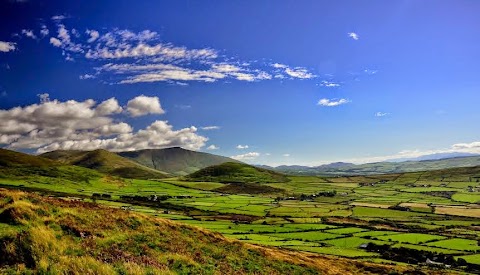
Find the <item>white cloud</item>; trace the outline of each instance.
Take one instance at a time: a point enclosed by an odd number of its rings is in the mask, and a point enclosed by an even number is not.
[[[7,52],[14,51],[16,48],[16,44],[12,42],[0,41],[0,52]]]
[[[127,102],[127,110],[130,115],[134,117],[141,116],[149,114],[161,114],[165,113],[161,106],[160,101],[158,97],[150,97],[142,95],[135,98]]]
[[[317,104],[318,105],[327,107],[331,107],[338,106],[344,104],[351,102],[350,101],[346,99],[342,99],[344,98],[338,100],[332,99],[323,98],[322,100],[321,98]]]
[[[54,15],[56,16],[52,16],[51,19],[55,21],[60,21],[68,18],[68,16],[64,15]]]
[[[22,107],[17,107],[7,110],[0,110],[0,143],[5,144],[10,148],[36,149],[38,153],[54,150],[91,150],[101,148],[114,151],[122,151],[179,146],[193,150],[197,150],[204,146],[208,139],[196,133],[197,127],[191,127],[173,131],[173,126],[166,121],[157,120],[144,129],[134,132],[131,126],[124,122],[115,122],[112,116],[123,111],[114,97],[98,104],[91,98],[80,102],[73,100],[63,102],[56,100],[50,100],[48,94],[41,94],[41,103]]]
[[[46,25],[42,25],[41,28],[40,33],[42,36],[43,37],[47,36],[48,34],[49,36],[49,30]]]
[[[247,145],[237,145],[236,148],[239,149],[247,149],[250,147]]]
[[[85,80],[88,79],[92,79],[96,78],[96,76],[91,74],[83,74],[85,75],[81,75],[80,74],[79,79]]]
[[[283,69],[288,68],[288,66],[284,64],[277,63],[273,63],[272,66],[273,67],[278,69],[282,68]]]
[[[369,75],[373,75],[377,73],[379,71],[377,70],[365,69],[364,72],[365,73]]]
[[[86,41],[89,43],[91,43],[98,39],[100,35],[98,31],[94,30],[88,30],[87,28],[86,33],[91,37]]]
[[[52,37],[50,38],[50,42],[53,46],[57,47],[61,47],[62,46],[62,42],[58,39],[54,37]]]
[[[381,112],[376,112],[375,115],[375,117],[383,117],[389,115],[389,113]]]
[[[210,150],[217,150],[220,148],[218,147],[217,146],[212,144],[212,145],[209,146],[205,149]]]
[[[248,152],[250,153],[243,154],[232,156],[230,157],[237,160],[252,160],[258,158],[260,155],[260,153],[256,152]]]
[[[204,126],[206,127],[201,127],[202,130],[217,130],[221,128],[218,126]]]
[[[348,35],[348,36],[354,40],[359,40],[359,35],[357,33],[353,32],[349,32]]]
[[[315,75],[309,72],[308,71],[307,69],[299,67],[295,67],[297,68],[287,68],[285,69],[285,73],[292,77],[297,78],[304,79],[308,79],[316,77]]]
[[[37,36],[34,34],[32,30],[28,30],[24,29],[21,31],[24,36],[25,34],[25,36],[33,39],[37,39]]]
[[[100,115],[108,115],[120,113],[124,110],[123,109],[119,104],[118,102],[115,98],[111,98],[109,99],[104,101],[96,107],[96,113]]]
[[[283,157],[290,157],[290,154],[283,154]]]
[[[38,94],[36,95],[40,98],[40,102],[42,103],[45,103],[50,101],[50,98],[48,93],[41,93],[43,94]]]
[[[322,81],[320,85],[326,87],[338,87],[341,85],[339,84],[334,82],[323,80],[325,81]]]

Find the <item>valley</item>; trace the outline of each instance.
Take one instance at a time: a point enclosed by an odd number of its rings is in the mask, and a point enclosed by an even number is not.
[[[418,172],[376,175],[323,177],[319,176],[289,176],[239,163],[226,163],[216,166],[210,166],[189,175],[154,179],[123,178],[76,166],[53,166],[49,159],[46,167],[35,157],[36,163],[26,166],[22,163],[10,164],[3,168],[0,178],[0,188],[17,189],[60,197],[70,201],[83,201],[118,209],[130,213],[138,213],[173,221],[218,233],[227,238],[250,244],[278,248],[284,251],[313,253],[387,265],[423,268],[426,273],[432,270],[475,272],[480,271],[480,185],[477,180],[480,173],[480,167],[467,167]],[[65,176],[57,171],[69,171],[79,176]],[[25,159],[29,157],[21,155],[12,159]],[[29,172],[20,175],[18,169]]]

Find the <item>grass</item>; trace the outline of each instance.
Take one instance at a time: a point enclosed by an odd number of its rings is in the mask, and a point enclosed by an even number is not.
[[[453,238],[451,239],[443,240],[435,242],[431,242],[427,244],[428,246],[433,247],[437,247],[455,250],[471,251],[475,251],[480,250],[480,246],[479,246],[477,241],[475,240],[463,239],[457,238]]]
[[[445,239],[446,237],[427,234],[413,233],[406,233],[404,234],[398,234],[383,236],[378,236],[375,238],[382,240],[392,242],[406,243],[413,244],[419,244],[433,241]]]

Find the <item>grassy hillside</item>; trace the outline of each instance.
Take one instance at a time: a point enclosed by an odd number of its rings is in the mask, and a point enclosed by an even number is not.
[[[57,162],[53,161],[49,159],[31,155],[18,152],[0,148],[0,167],[9,167],[32,166],[56,166],[61,165]]]
[[[25,180],[32,179],[38,181],[52,179],[56,181],[61,180],[66,180],[78,182],[85,182],[102,177],[101,174],[93,170],[75,166],[62,164],[62,163],[45,158],[8,150],[4,149],[0,149],[0,179],[6,179]]]
[[[187,150],[177,147],[172,148],[142,150],[138,151],[117,153],[121,156],[135,161],[145,166],[172,174],[183,176],[209,166],[216,165],[227,162],[236,162],[235,160],[225,157],[206,153]]]
[[[0,190],[0,274],[32,273],[45,274],[281,274],[387,274],[395,268],[399,271],[406,268],[388,266],[338,259],[298,252],[292,252],[271,248],[263,248],[227,239],[216,233],[154,217],[77,201],[56,199],[15,191]]]
[[[146,179],[153,178],[164,178],[168,176],[166,174],[151,168],[143,166],[131,160],[122,157],[114,153],[104,150],[98,149],[100,150],[88,151],[55,151],[43,154],[42,157],[58,161],[67,164],[79,166],[96,170],[106,174],[128,178]]]
[[[208,167],[195,172],[185,177],[186,180],[195,181],[217,182],[226,183],[263,183],[286,182],[290,180],[285,175],[269,170],[241,163],[229,162]]]
[[[384,162],[370,163],[358,165],[352,164],[344,164],[340,166],[323,165],[317,167],[295,166],[283,166],[272,168],[276,171],[284,172],[289,174],[300,175],[369,175],[395,173],[399,173],[425,171],[446,169],[451,168],[480,166],[480,156],[474,156],[472,157],[461,157],[436,160],[415,161],[393,162]]]

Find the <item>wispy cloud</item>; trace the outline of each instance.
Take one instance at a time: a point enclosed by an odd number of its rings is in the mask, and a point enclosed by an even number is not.
[[[201,127],[202,130],[208,130],[206,131],[211,130],[217,130],[221,128],[218,126],[204,126],[206,127]]]
[[[290,154],[286,153],[288,154],[283,154],[283,157],[290,157]]]
[[[37,39],[37,37],[32,30],[23,29],[21,32],[24,36],[34,39]]]
[[[318,101],[317,105],[321,106],[330,107],[338,106],[344,104],[351,102],[347,99],[331,99],[323,98]]]
[[[242,149],[247,149],[250,147],[247,145],[237,145],[236,148],[239,149],[244,150]]]
[[[359,35],[357,33],[353,32],[349,32],[348,35],[348,36],[354,40],[359,40]]]
[[[260,153],[256,152],[249,152],[249,153],[237,155],[231,156],[231,158],[238,160],[252,160],[258,158],[260,155]]]
[[[83,74],[85,75],[81,75],[80,74],[79,79],[85,80],[88,79],[92,79],[96,78],[96,76],[91,74]]]
[[[320,83],[321,86],[328,87],[339,87],[340,85],[340,84],[335,82],[324,80]]]
[[[389,113],[383,112],[376,112],[375,115],[375,117],[382,117],[390,115]]]

